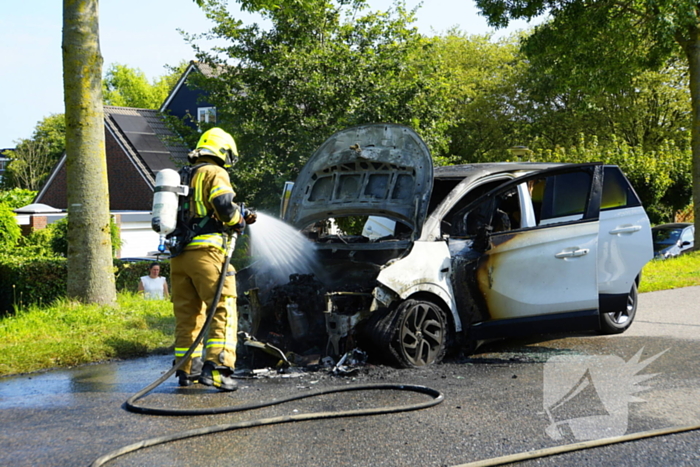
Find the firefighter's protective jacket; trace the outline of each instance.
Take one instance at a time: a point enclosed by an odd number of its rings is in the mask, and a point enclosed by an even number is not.
[[[229,176],[225,169],[221,167],[206,157],[200,157],[198,162],[209,162],[197,169],[190,183],[191,196],[190,211],[194,223],[208,216],[215,219],[213,228],[204,229],[204,233],[195,236],[185,248],[185,250],[214,247],[224,252],[224,239],[223,234],[224,228],[231,227],[241,223],[243,219],[238,205],[233,202],[235,194],[230,182]]]

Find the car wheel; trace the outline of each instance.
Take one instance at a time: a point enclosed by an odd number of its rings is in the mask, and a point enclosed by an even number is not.
[[[398,307],[392,341],[393,353],[402,367],[419,367],[440,362],[446,353],[448,330],[447,320],[443,311],[438,305],[427,301],[407,300]]]
[[[606,334],[618,334],[623,332],[629,328],[633,321],[636,313],[638,298],[638,287],[636,282],[634,282],[627,299],[627,303],[625,309],[621,311],[605,313],[601,314],[601,333]]]

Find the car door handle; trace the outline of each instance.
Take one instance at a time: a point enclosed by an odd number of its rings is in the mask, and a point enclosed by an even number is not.
[[[640,231],[643,227],[639,225],[633,225],[631,226],[624,226],[618,227],[614,229],[609,232],[611,235],[628,234],[634,233]]]
[[[574,257],[580,257],[585,255],[589,253],[589,249],[584,248],[582,249],[576,249],[564,250],[554,255],[557,258],[562,259]]]

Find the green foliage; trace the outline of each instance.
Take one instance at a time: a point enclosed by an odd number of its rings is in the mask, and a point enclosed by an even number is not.
[[[453,121],[449,133],[450,139],[449,152],[437,155],[447,158],[439,164],[492,161],[501,159],[503,149],[522,143],[526,139],[522,134],[519,115],[514,113],[514,105],[522,91],[518,84],[527,67],[518,50],[518,38],[514,37],[493,42],[490,36],[469,36],[457,30],[451,30],[445,35],[434,39],[434,47],[444,66],[437,70],[447,82],[447,92],[451,100],[449,112]]]
[[[49,225],[47,228],[51,233],[50,240],[50,246],[53,253],[58,256],[65,257],[67,256],[68,248],[68,241],[67,237],[68,225],[68,218],[66,217]]]
[[[53,234],[53,230],[48,228],[37,230],[35,230],[27,236],[21,236],[15,250],[15,255],[21,255],[29,257],[38,257],[49,258],[55,256],[51,245]]]
[[[66,127],[64,114],[52,114],[37,123],[32,137],[33,139],[45,142],[49,152],[56,162],[65,151],[65,133]]]
[[[31,204],[37,193],[36,191],[29,190],[21,188],[14,188],[4,191],[0,191],[0,204],[4,204],[8,206],[12,209],[16,209]]]
[[[141,277],[149,274],[148,267],[154,261],[132,262],[125,262],[118,259],[114,259],[115,271],[115,276],[116,286],[118,291],[127,291],[136,293],[139,282]],[[170,278],[170,262],[166,260],[164,261],[158,261],[161,267],[160,274],[163,277]]]
[[[217,108],[218,125],[231,132],[237,140],[241,158],[233,174],[233,181],[245,200],[255,207],[273,209],[278,208],[280,188],[285,180],[293,180],[306,160],[323,141],[336,131],[358,124],[382,122],[402,123],[412,127],[422,136],[433,151],[440,152],[447,147],[448,96],[442,75],[435,71],[443,65],[434,53],[434,44],[421,36],[411,24],[415,16],[400,5],[390,12],[365,12],[363,1],[334,3],[329,1],[317,0],[306,2],[313,7],[297,9],[283,7],[262,13],[273,25],[268,32],[256,25],[244,26],[229,15],[223,2],[213,2],[204,9],[216,24],[210,35],[227,42],[227,46],[208,53],[200,51],[197,57],[218,71],[215,77],[199,77],[193,81],[209,93],[209,99]]]
[[[39,305],[49,305],[55,301],[66,297],[66,286],[67,266],[65,258],[52,256],[30,256],[29,250],[23,250],[8,254],[0,254],[0,316],[28,306]],[[152,261],[132,263],[114,259],[114,273],[117,290],[136,293],[140,277],[148,274],[148,266]],[[162,277],[170,277],[169,261],[160,261]]]
[[[10,312],[17,306],[22,306],[32,304],[49,304],[61,297],[65,297],[66,287],[66,263],[64,258],[54,258],[50,259],[37,257],[0,255],[0,315]]]
[[[5,188],[20,188],[32,190],[38,190],[44,182],[53,168],[65,151],[65,119],[63,114],[52,114],[38,122],[31,138],[16,141],[16,149],[4,152],[6,156],[12,159],[8,165],[2,181]]]
[[[114,63],[107,69],[103,83],[103,99],[107,105],[153,109],[158,109],[163,103],[187,65],[186,63],[182,63],[177,67],[171,67],[168,73],[149,82],[144,72],[137,68],[131,68],[126,65]]]
[[[69,216],[49,225],[47,229],[51,229],[50,244],[51,249],[55,255],[67,257],[68,251],[68,228]],[[114,256],[119,249],[121,248],[122,242],[119,228],[110,215],[110,231],[112,247],[112,255]]]
[[[21,230],[16,220],[16,217],[11,207],[4,203],[0,203],[0,253],[12,251],[18,240],[21,236]]]

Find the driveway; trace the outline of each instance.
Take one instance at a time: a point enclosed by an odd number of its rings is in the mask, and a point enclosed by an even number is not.
[[[636,320],[627,333],[613,337],[588,334],[499,341],[483,346],[469,358],[455,356],[443,364],[419,370],[399,370],[383,366],[368,366],[352,377],[336,377],[323,372],[307,373],[295,378],[277,377],[243,381],[238,392],[227,394],[199,386],[178,389],[174,377],[144,399],[144,404],[173,408],[222,406],[267,400],[318,388],[366,383],[397,383],[426,385],[444,393],[444,403],[426,410],[388,415],[302,422],[209,435],[146,449],[113,461],[109,466],[204,466],[217,465],[266,466],[452,466],[487,458],[580,441],[587,437],[611,436],[700,422],[700,286],[642,294]],[[332,395],[243,413],[192,417],[145,416],[124,411],[121,404],[129,397],[169,369],[171,356],[156,356],[131,361],[115,362],[0,379],[0,465],[25,466],[84,466],[105,453],[138,441],[194,428],[245,420],[318,411],[345,410],[370,406],[398,405],[425,400],[425,396],[394,391]],[[602,465],[631,466],[700,466],[700,432],[696,431],[530,461],[519,465],[557,466]]]

